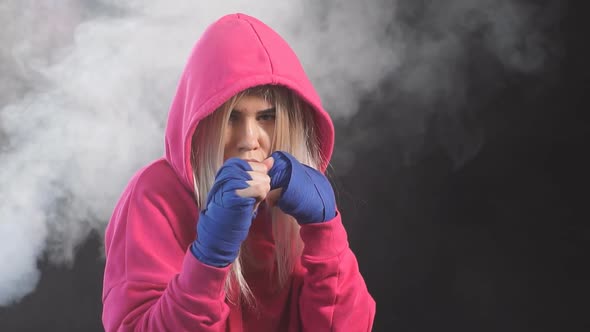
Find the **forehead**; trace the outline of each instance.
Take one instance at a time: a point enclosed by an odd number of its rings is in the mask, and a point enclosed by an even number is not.
[[[239,111],[243,112],[254,111],[254,112],[268,109],[273,106],[270,102],[259,96],[253,95],[245,95],[240,98],[237,102],[233,109]]]

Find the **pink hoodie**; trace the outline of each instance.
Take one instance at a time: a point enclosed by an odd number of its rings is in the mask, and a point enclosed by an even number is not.
[[[348,246],[346,232],[338,215],[326,223],[303,225],[300,233],[305,245],[300,264],[292,276],[289,287],[277,292],[269,289],[268,271],[250,273],[247,277],[258,303],[257,311],[226,302],[224,286],[230,267],[218,268],[206,265],[197,260],[188,249],[196,237],[197,209],[193,194],[193,177],[190,164],[190,146],[192,134],[200,121],[233,95],[249,87],[266,84],[281,84],[295,91],[314,108],[321,150],[326,161],[321,168],[325,170],[333,150],[334,136],[333,125],[293,51],[279,35],[257,19],[243,14],[234,14],[223,17],[209,27],[194,47],[182,76],[170,110],[166,133],[166,155],[138,171],[129,183],[115,208],[105,235],[106,263],[103,287],[103,323],[106,331],[371,331],[376,304],[368,292],[354,255]],[[262,254],[270,255],[274,246],[266,213],[260,212],[249,233],[249,239]]]

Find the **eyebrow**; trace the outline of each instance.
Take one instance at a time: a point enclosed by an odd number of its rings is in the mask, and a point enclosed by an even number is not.
[[[259,111],[256,113],[259,115],[273,114],[276,113],[276,108],[274,107],[271,108]]]
[[[276,108],[274,107],[270,108],[257,111],[256,114],[259,115],[263,115],[272,114],[276,113]],[[236,109],[232,109],[231,113],[232,112],[233,113],[235,112],[240,113],[244,110]]]

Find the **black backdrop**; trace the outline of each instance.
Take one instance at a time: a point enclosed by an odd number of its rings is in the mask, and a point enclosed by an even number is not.
[[[378,305],[374,331],[589,331],[590,325],[588,300],[590,276],[587,270],[586,242],[590,241],[587,180],[590,124],[584,116],[589,109],[590,86],[587,13],[580,3],[568,2],[560,21],[550,33],[563,47],[559,56],[543,70],[530,74],[503,71],[501,66],[481,54],[477,63],[471,64],[468,71],[469,97],[463,107],[471,112],[471,122],[485,137],[477,155],[461,164],[453,160],[434,135],[426,135],[428,149],[411,163],[401,163],[402,141],[388,125],[393,120],[388,108],[399,107],[400,102],[380,93],[366,95],[362,110],[351,120],[337,124],[336,160],[350,148],[356,155],[354,164],[341,172],[336,164],[332,173],[352,248],[357,255],[362,273]],[[100,331],[102,262],[97,255],[100,240],[94,235],[80,248],[73,268],[55,267],[40,261],[43,275],[37,290],[12,307],[0,308],[0,331]],[[369,127],[373,138],[370,145],[354,144],[347,140]],[[444,119],[433,117],[428,121],[428,132],[436,132]],[[496,81],[494,90],[489,93],[490,80]],[[391,89],[386,80],[382,89]]]

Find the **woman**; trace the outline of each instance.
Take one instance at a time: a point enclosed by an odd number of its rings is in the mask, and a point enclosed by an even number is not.
[[[243,14],[223,16],[207,29],[192,51],[170,110],[165,139],[167,155],[140,170],[131,180],[118,203],[106,231],[106,263],[103,290],[103,325],[109,331],[370,331],[376,306],[359,272],[356,258],[348,246],[346,233],[336,208],[332,188],[324,175],[333,149],[334,135],[333,125],[293,51],[279,35],[257,19]]]

